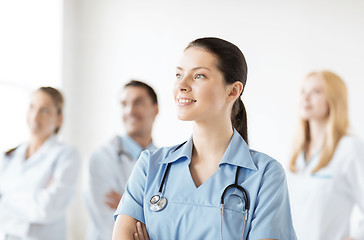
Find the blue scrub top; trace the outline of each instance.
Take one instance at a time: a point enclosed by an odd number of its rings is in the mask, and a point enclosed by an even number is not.
[[[283,169],[277,161],[262,153],[250,149],[238,132],[234,130],[233,136],[222,158],[217,171],[207,180],[197,188],[191,176],[189,169],[193,144],[192,137],[182,146],[174,152],[177,146],[158,149],[153,154],[146,150],[142,153],[128,181],[125,192],[115,213],[115,219],[119,213],[128,215],[146,224],[150,239],[220,239],[221,227],[220,203],[222,193],[227,186],[234,183],[237,167],[241,167],[239,175],[238,182],[247,192],[250,202],[250,208],[244,234],[244,239],[261,239],[268,238],[284,240],[295,240],[296,236],[292,224],[289,199],[285,174]],[[241,192],[235,189],[230,189],[226,195],[224,209],[223,229],[224,239],[240,239],[243,222],[244,203]],[[159,212],[153,212],[149,209],[151,196],[157,194],[168,162],[172,164],[163,188],[163,194],[168,200],[167,206]]]

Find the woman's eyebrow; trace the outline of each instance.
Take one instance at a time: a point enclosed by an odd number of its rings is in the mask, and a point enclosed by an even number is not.
[[[208,68],[206,67],[195,67],[190,70],[192,70],[196,71],[195,70],[205,69],[209,71],[212,71]],[[176,68],[179,70],[183,70],[183,68],[177,66]]]

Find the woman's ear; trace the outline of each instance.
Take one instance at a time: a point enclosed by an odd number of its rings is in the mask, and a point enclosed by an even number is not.
[[[61,112],[58,116],[57,123],[57,128],[59,128],[60,129],[63,123],[63,115]]]
[[[244,85],[239,81],[238,81],[234,82],[234,83],[230,85],[229,90],[228,101],[235,101],[240,95],[243,89]]]
[[[159,112],[159,108],[157,103],[156,102],[153,106],[154,112],[154,117],[156,117]]]

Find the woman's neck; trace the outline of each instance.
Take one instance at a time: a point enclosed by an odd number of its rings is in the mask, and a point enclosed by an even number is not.
[[[29,142],[29,144],[26,155],[26,159],[27,159],[31,156],[42,146],[49,136],[48,137],[32,136]]]
[[[213,122],[207,123],[194,123],[193,128],[193,140],[194,148],[192,154],[193,155],[195,154],[197,158],[201,161],[208,161],[213,158],[215,163],[219,163],[225,151],[228,146],[233,134],[233,130],[232,126],[230,122],[227,124],[217,123]]]
[[[223,124],[218,120],[214,120],[207,123],[199,123],[195,122],[193,126],[193,148],[192,152],[191,161],[189,167],[191,175],[196,187],[198,187],[216,172],[219,166],[219,164],[228,146],[233,134],[233,130],[231,124]]]
[[[319,152],[323,145],[326,137],[326,132],[327,122],[325,121],[311,121],[309,122],[310,130],[309,128],[310,134],[310,140],[306,149],[307,159],[311,158],[311,156],[317,152]]]

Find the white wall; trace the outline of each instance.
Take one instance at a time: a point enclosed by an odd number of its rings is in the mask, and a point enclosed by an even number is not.
[[[34,0],[30,1],[16,0],[12,1],[0,0],[0,109],[1,113],[0,122],[0,151],[14,147],[28,139],[28,130],[26,124],[26,112],[29,102],[30,93],[40,86],[48,85],[60,88],[62,76],[61,72],[62,42],[62,1]]]
[[[297,108],[300,82],[309,71],[317,69],[329,69],[339,74],[347,82],[350,99],[350,117],[354,132],[364,139],[364,112],[361,105],[364,101],[364,73],[362,69],[364,65],[364,49],[362,45],[364,41],[364,2],[359,0],[334,1],[314,0],[296,1],[198,0],[151,1],[83,0],[64,0],[64,32],[63,85],[69,105],[67,114],[64,138],[78,147],[84,159],[93,150],[115,134],[124,131],[121,125],[117,95],[121,86],[131,78],[135,78],[148,82],[156,89],[160,103],[160,112],[154,130],[154,140],[159,146],[175,144],[184,140],[190,135],[190,124],[181,122],[175,118],[172,91],[175,67],[179,57],[188,42],[198,37],[209,36],[221,37],[238,45],[246,57],[249,69],[247,86],[243,98],[247,107],[250,139],[251,147],[267,153],[286,165],[290,150],[297,119]],[[82,204],[80,200],[74,208],[77,213],[77,229],[73,228],[75,239],[79,239],[83,234],[86,225],[82,224],[86,218]]]

